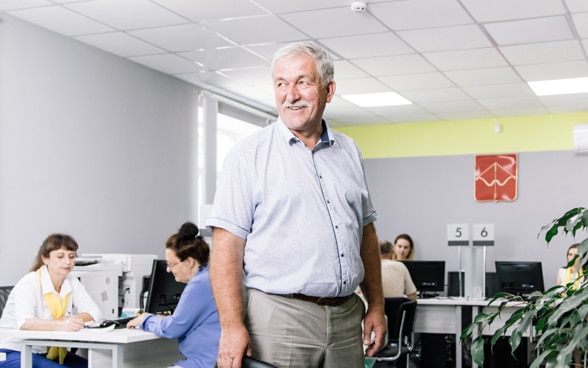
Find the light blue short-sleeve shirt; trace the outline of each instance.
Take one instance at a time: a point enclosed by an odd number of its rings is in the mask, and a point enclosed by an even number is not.
[[[244,259],[244,285],[269,293],[282,294],[300,293],[313,296],[330,297],[344,296],[352,293],[363,279],[364,271],[360,255],[363,227],[375,221],[377,217],[368,192],[361,154],[357,146],[349,137],[328,128],[323,121],[323,139],[310,151],[279,119],[274,123],[240,142],[229,154],[225,160],[207,226],[222,228],[246,240]]]

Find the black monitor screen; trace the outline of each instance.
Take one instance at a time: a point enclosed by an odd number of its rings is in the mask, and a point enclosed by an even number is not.
[[[169,314],[173,313],[179,301],[182,292],[186,284],[177,282],[172,273],[167,273],[167,265],[165,260],[153,260],[152,272],[149,281],[147,299],[145,311],[150,313]]]
[[[442,292],[444,291],[445,272],[445,261],[419,261],[414,260],[412,261],[402,261],[406,266],[417,289],[420,293],[422,295],[429,293]]]
[[[534,291],[538,291],[543,292],[544,290],[542,267],[540,262],[506,261],[495,261],[496,270],[498,281],[498,286],[501,291],[517,295],[524,295],[529,294]]]

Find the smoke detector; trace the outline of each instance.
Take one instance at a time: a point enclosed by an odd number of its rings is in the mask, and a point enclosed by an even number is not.
[[[367,7],[367,3],[364,1],[353,1],[350,6],[350,7],[353,12],[357,12],[361,13],[366,11]]]

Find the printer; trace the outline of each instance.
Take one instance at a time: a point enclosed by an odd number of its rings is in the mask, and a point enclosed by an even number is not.
[[[90,295],[99,306],[105,319],[116,319],[121,315],[121,311],[125,308],[138,309],[140,305],[141,290],[143,289],[143,279],[149,276],[152,270],[153,260],[157,259],[157,255],[151,254],[94,253],[96,254],[84,254],[76,259],[76,265],[71,274],[78,277]]]

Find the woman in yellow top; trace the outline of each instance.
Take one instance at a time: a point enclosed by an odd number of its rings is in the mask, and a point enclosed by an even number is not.
[[[572,244],[568,249],[567,254],[567,265],[577,256],[575,263],[569,267],[563,267],[558,270],[557,277],[557,285],[561,285],[564,286],[572,282],[575,282],[573,288],[576,288],[577,283],[581,282],[583,275],[583,271],[580,266],[580,256],[578,256],[578,250],[579,244]]]
[[[98,307],[79,280],[70,274],[74,267],[78,245],[70,236],[62,234],[52,234],[43,243],[39,249],[35,263],[29,272],[16,283],[9,296],[0,321],[0,328],[8,328],[26,330],[55,331],[78,331],[84,328],[85,322],[101,319],[102,315]],[[89,366],[86,359],[60,347],[33,347],[33,368],[83,368]],[[17,338],[0,339],[0,352],[5,353],[5,359],[0,362],[0,368],[20,367],[20,356],[21,344]]]
[[[572,289],[576,289],[578,285],[583,279],[583,271],[580,265],[579,246],[579,242],[568,247],[567,254],[567,261],[566,266],[576,257],[574,264],[568,267],[563,267],[558,270],[557,277],[557,285],[565,286],[573,282]],[[582,358],[582,349],[576,349],[573,353],[573,358],[574,366],[580,366]]]

